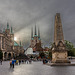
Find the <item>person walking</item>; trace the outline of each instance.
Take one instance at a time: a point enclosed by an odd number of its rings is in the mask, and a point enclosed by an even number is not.
[[[31,64],[31,59],[29,59],[29,64]]]
[[[26,65],[26,61],[27,61],[25,58],[25,63]]]
[[[1,63],[2,66],[2,60],[0,61]]]
[[[14,63],[15,63],[14,59],[12,59],[12,66],[14,69]]]
[[[22,64],[24,64],[24,60],[22,58]]]
[[[28,65],[29,60],[25,61],[27,62]]]
[[[20,61],[16,60],[16,65],[18,65],[18,62]]]
[[[19,66],[21,64],[21,60],[19,60]]]
[[[12,68],[12,61],[10,61],[10,68]]]

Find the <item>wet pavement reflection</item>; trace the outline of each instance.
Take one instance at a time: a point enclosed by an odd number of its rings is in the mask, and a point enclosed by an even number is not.
[[[32,64],[26,64],[16,65],[14,69],[12,68],[10,69],[9,61],[5,61],[4,63],[4,60],[2,65],[0,65],[0,75],[75,75],[75,66],[57,66],[53,67],[41,64],[43,63],[39,61],[40,62],[32,62]]]

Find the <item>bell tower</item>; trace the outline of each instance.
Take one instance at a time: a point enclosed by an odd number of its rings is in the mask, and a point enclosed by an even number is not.
[[[7,21],[7,27],[6,31],[5,31],[7,35],[10,34],[9,23]]]

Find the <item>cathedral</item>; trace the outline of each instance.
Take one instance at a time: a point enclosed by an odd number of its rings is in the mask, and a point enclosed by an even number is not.
[[[30,45],[33,50],[33,53],[39,52],[39,53],[43,51],[43,47],[42,49],[41,44],[40,31],[38,27],[38,34],[37,32],[36,25],[35,27],[35,31],[34,29],[35,32],[33,34],[33,29],[32,27],[31,34],[31,45]]]
[[[15,41],[14,40],[14,35],[12,27],[11,28],[10,30],[9,25],[7,22],[7,28],[2,31],[4,32],[0,32],[0,50],[2,51],[3,55],[3,60],[7,60],[15,57],[19,55],[20,53],[23,54],[24,52],[23,46],[22,46],[20,41],[20,45]]]

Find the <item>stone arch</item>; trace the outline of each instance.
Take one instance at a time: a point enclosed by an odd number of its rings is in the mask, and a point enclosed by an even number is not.
[[[11,59],[11,53],[8,53],[8,59]]]
[[[6,60],[7,56],[7,52],[4,53],[4,57]]]

